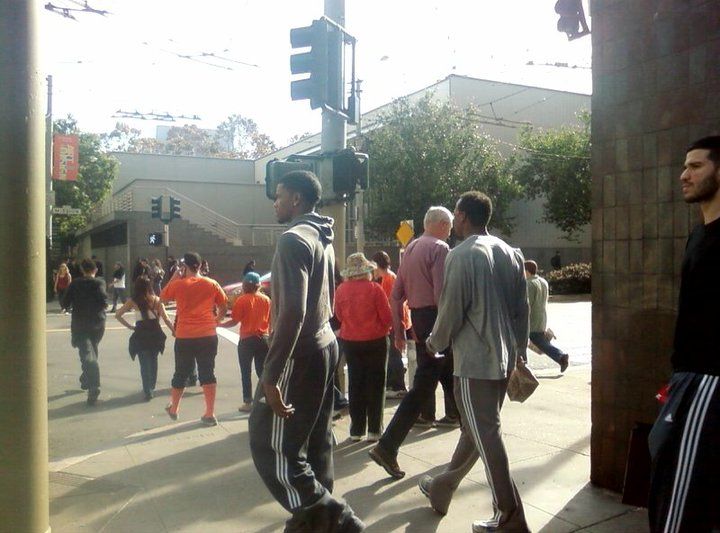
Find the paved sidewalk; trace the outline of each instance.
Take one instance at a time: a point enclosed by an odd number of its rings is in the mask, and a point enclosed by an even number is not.
[[[127,331],[109,329],[101,347],[104,380],[102,400],[97,409],[87,409],[77,385],[77,359],[64,336],[68,317],[48,316],[51,464],[51,525],[54,533],[96,532],[249,532],[265,533],[281,531],[288,515],[272,498],[256,474],[248,449],[247,415],[236,412],[239,381],[233,347],[223,340],[218,360],[221,382],[218,391],[218,427],[203,428],[197,419],[202,409],[202,395],[192,389],[183,401],[179,422],[171,422],[162,411],[165,399],[161,397],[148,404],[139,401],[137,369],[117,346],[126,346]],[[504,432],[513,474],[524,501],[530,526],[534,532],[647,532],[645,511],[622,505],[618,495],[589,485],[590,421],[590,365],[572,365],[563,376],[545,356],[531,355],[531,363],[537,369],[542,385],[525,404],[506,403],[503,413]],[[368,458],[369,443],[348,443],[348,419],[342,419],[334,429],[339,444],[335,451],[336,494],[345,497],[368,526],[367,532],[469,532],[472,520],[492,515],[491,498],[481,463],[465,478],[445,518],[433,512],[415,484],[421,474],[439,472],[450,457],[458,435],[458,430],[414,429],[400,451],[399,461],[408,476],[395,482]],[[162,380],[166,380],[172,359],[167,352],[162,359]],[[395,400],[386,404],[386,423],[397,405]],[[438,415],[442,414],[442,399],[438,392]]]
[[[132,434],[104,450],[63,463],[55,463],[51,477],[52,524],[54,533],[84,531],[131,532],[198,531],[266,532],[281,531],[286,517],[257,477],[248,452],[246,415],[221,414],[218,428],[202,428],[194,418]],[[504,430],[512,471],[522,495],[532,531],[646,532],[645,513],[620,504],[617,495],[589,486],[589,368],[577,366],[560,379],[547,371],[536,394],[525,404],[507,404],[504,413]],[[336,493],[345,497],[368,525],[368,531],[381,532],[399,531],[442,532],[469,531],[471,520],[491,515],[490,496],[481,464],[463,482],[446,518],[435,515],[415,485],[420,474],[439,471],[451,454],[458,431],[433,429],[413,431],[401,451],[399,461],[408,474],[404,480],[392,481],[367,457],[367,443],[346,443],[348,430],[346,418],[336,425],[335,432],[340,443],[336,450]],[[186,400],[199,404],[200,397]],[[387,408],[388,417],[395,405]]]

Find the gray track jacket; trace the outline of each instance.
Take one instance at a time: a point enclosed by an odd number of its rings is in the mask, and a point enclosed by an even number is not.
[[[438,310],[438,316],[427,344],[432,352],[441,352],[452,343],[454,361],[454,374],[461,377],[497,380],[506,378],[515,365],[517,356],[525,357],[528,339],[528,305],[522,253],[497,237],[486,235],[471,235],[449,253],[445,263],[445,277]]]

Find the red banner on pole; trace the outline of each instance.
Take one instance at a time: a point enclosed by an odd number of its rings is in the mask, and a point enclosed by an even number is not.
[[[72,181],[77,180],[79,165],[79,141],[77,135],[67,135],[55,134],[53,137],[53,167],[52,176],[53,180]]]

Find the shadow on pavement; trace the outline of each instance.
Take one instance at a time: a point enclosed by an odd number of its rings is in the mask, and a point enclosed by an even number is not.
[[[81,394],[85,394],[85,391],[79,390],[66,390],[62,393],[51,396],[48,397],[48,402],[50,402],[64,398],[69,396]]]
[[[647,519],[647,513],[644,509],[636,508],[619,509],[616,514],[607,517],[587,526],[574,530],[579,532],[608,533],[644,533],[649,531]],[[609,492],[587,483],[564,505],[564,509],[571,511],[576,511],[589,508],[593,503],[601,499],[620,500],[620,496],[616,494],[610,495]],[[553,533],[567,529],[569,523],[556,515],[536,533]]]

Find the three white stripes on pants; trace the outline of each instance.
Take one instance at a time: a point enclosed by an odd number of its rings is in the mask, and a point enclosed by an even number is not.
[[[283,443],[285,419],[273,414],[273,421],[271,437],[271,447],[275,451],[276,463],[275,461],[276,476],[280,483],[285,487],[290,508],[295,509],[301,507],[301,502],[299,494],[290,482],[287,461],[282,449]],[[287,401],[286,394],[290,377],[292,374],[294,363],[293,358],[288,360],[278,384],[283,402]]]
[[[675,533],[679,531],[689,488],[700,438],[706,414],[720,377],[704,375],[701,382],[696,391],[685,423],[678,457],[677,466],[669,510],[666,519],[664,533]]]

